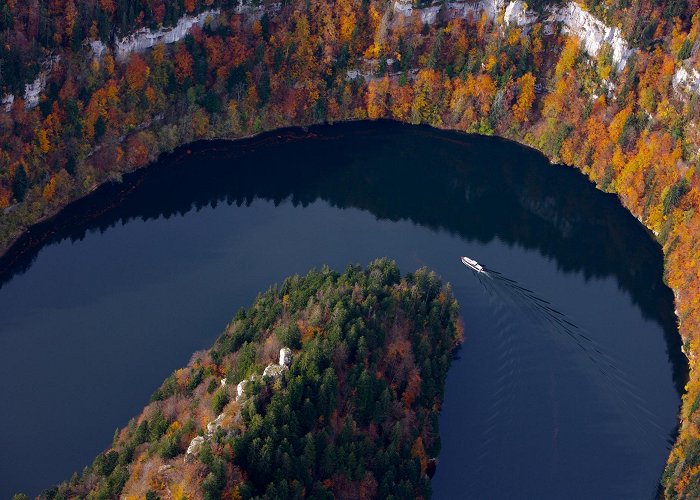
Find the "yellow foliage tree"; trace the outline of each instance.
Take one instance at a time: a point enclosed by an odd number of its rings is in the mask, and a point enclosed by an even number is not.
[[[37,139],[41,153],[44,154],[48,153],[50,149],[50,143],[48,139],[46,129],[42,128],[39,128],[36,133]]]
[[[566,41],[565,45],[560,56],[555,69],[555,76],[557,79],[561,78],[571,71],[573,68],[579,53],[579,49],[580,41],[574,36],[569,36]]]
[[[528,114],[531,109],[535,99],[535,78],[532,74],[528,72],[517,81],[520,91],[519,96],[516,102],[512,107],[514,117],[517,122],[522,123],[528,121]]]

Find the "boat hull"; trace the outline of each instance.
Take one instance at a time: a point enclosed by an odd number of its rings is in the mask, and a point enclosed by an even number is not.
[[[462,256],[460,260],[466,266],[476,272],[484,274],[487,274],[483,267],[476,261],[467,257]]]

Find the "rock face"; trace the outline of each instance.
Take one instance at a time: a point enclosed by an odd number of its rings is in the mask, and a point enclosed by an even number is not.
[[[277,378],[281,376],[288,368],[291,363],[292,358],[291,353],[291,349],[285,347],[280,349],[279,356],[279,364],[269,364],[265,369],[263,373],[263,378]]]
[[[514,24],[519,27],[526,27],[536,22],[538,17],[536,13],[527,10],[527,5],[521,0],[517,0],[509,3],[506,7],[504,15],[504,21],[507,25]]]
[[[99,40],[94,40],[89,42],[90,48],[94,57],[100,60],[106,50],[105,44]]]
[[[27,109],[31,109],[39,104],[39,99],[40,93],[44,90],[46,83],[46,75],[41,72],[33,82],[29,84],[25,84],[25,90],[24,94],[25,106]]]
[[[609,27],[572,1],[561,7],[550,8],[546,29],[551,30],[551,23],[560,23],[564,32],[577,36],[581,41],[583,50],[592,57],[597,57],[606,43],[611,47],[614,66],[617,71],[624,69],[632,52],[618,28]],[[205,11],[195,16],[183,16],[174,27],[154,30],[143,28],[126,36],[115,40],[113,47],[116,58],[124,62],[132,52],[141,52],[159,43],[170,44],[183,39],[195,25],[200,26],[220,16],[220,9]],[[448,18],[461,18],[477,20],[484,14],[491,22],[496,22],[503,11],[503,23],[525,28],[539,20],[537,14],[528,10],[524,0],[514,0],[505,5],[504,0],[481,0],[476,2],[468,1],[454,1],[444,4]],[[434,4],[422,9],[414,9],[412,0],[393,0],[393,12],[400,17],[411,17],[416,10],[423,24],[436,24],[443,4]],[[30,109],[38,105],[41,93],[46,86],[47,70],[43,70],[33,82],[25,85],[24,97],[26,109]],[[688,71],[681,67],[674,76],[674,88],[700,93],[700,76],[696,70]],[[236,11],[258,19],[266,10],[265,6],[239,0]],[[93,57],[101,58],[107,49],[101,41],[91,41],[90,46]],[[0,107],[9,113],[16,96],[9,94],[0,99]],[[281,4],[275,2],[266,9],[273,11],[279,10]],[[353,79],[361,75],[348,73],[348,78]]]
[[[291,349],[287,347],[282,347],[279,352],[279,364],[271,363],[265,368],[262,375],[263,379],[268,378],[278,378],[287,370],[292,361],[292,353]],[[249,379],[243,380],[237,384],[236,391],[236,401],[239,401],[245,398],[245,387],[249,381],[253,381],[258,379],[258,374],[253,374]]]
[[[60,60],[60,56],[53,56],[43,59],[40,64],[41,70],[33,82],[25,84],[23,97],[26,109],[30,109],[35,107],[39,104],[41,92],[45,89],[48,76],[52,69]],[[9,112],[14,104],[15,96],[11,94],[7,94],[0,99],[0,104],[5,112]]]
[[[556,23],[560,24],[564,33],[573,35],[580,39],[582,48],[590,57],[597,57],[605,43],[612,48],[612,58],[616,71],[621,71],[626,65],[629,58],[633,52],[629,47],[618,28],[609,27],[591,14],[582,9],[576,2],[570,2],[562,7],[548,7],[549,17],[544,21],[550,25]],[[521,0],[513,0],[506,6],[504,17],[504,22],[509,25],[513,24],[520,27],[526,27],[538,21],[537,14],[527,9],[526,3]],[[547,31],[552,32],[550,27]]]
[[[577,3],[572,1],[560,7],[550,7],[545,23],[549,25],[557,23],[561,25],[563,33],[574,35],[580,39],[582,48],[590,57],[597,57],[605,43],[611,47],[614,66],[617,71],[623,70],[633,51],[623,37],[619,29],[608,26],[580,7]],[[448,2],[446,6],[448,18],[470,18],[477,21],[484,13],[491,22],[497,22],[502,11],[505,25],[514,25],[525,28],[538,21],[538,14],[527,9],[527,4],[522,0],[513,0],[506,6],[504,0],[482,0],[477,2],[461,1]],[[411,17],[415,10],[424,24],[434,24],[437,20],[441,5],[434,5],[421,9],[414,9],[412,0],[393,0],[393,12],[404,17]],[[551,33],[551,25],[547,31]]]
[[[446,4],[447,13],[450,18],[461,18],[478,20],[484,12],[490,21],[495,21],[498,15],[503,8],[504,4],[504,0],[482,0],[477,2],[469,1],[453,1]],[[419,13],[422,23],[427,24],[434,24],[437,20],[441,5],[437,4],[421,9],[414,9]],[[393,4],[393,9],[394,13],[406,17],[412,16],[414,10],[413,5],[411,0],[395,0]]]
[[[244,15],[251,21],[259,20],[267,12],[273,13],[281,10],[282,2],[275,2],[266,4],[258,3],[248,0],[238,0],[238,4],[235,8],[235,13]]]
[[[274,364],[269,364],[264,370],[263,374],[263,378],[277,378],[281,376],[287,368],[286,366]]]
[[[225,413],[220,413],[216,418],[216,419],[212,421],[207,424],[207,434],[212,435],[217,429],[221,427],[223,419],[225,418]]]
[[[237,384],[236,393],[236,401],[238,401],[242,399],[245,395],[245,387],[248,381],[247,380],[243,380]]]
[[[421,23],[431,25],[437,21],[437,17],[441,8],[438,4],[437,6],[433,6],[420,10]]]
[[[700,72],[694,68],[689,70],[684,67],[681,67],[674,73],[672,81],[673,88],[677,91],[685,91],[691,93],[700,94]]]
[[[495,22],[499,14],[502,10],[504,6],[504,0],[483,0],[477,3],[479,12],[485,12],[487,16],[490,21]]]
[[[288,367],[291,363],[292,359],[292,353],[290,348],[285,347],[281,349],[280,348],[279,357],[279,365],[286,366]]]
[[[404,16],[411,16],[413,9],[413,5],[411,0],[395,0],[393,3],[393,8],[394,12],[400,14]]]
[[[198,436],[192,439],[184,457],[185,464],[193,461],[201,449],[202,444],[213,436],[217,429],[221,428],[225,418],[226,414],[222,412],[212,421],[206,425],[207,432],[206,436]],[[262,376],[263,380],[268,379],[274,379],[279,377],[287,370],[292,361],[292,352],[290,348],[284,347],[279,350],[279,364],[269,364],[263,372]],[[243,380],[237,384],[236,391],[236,403],[245,399],[245,388],[248,382],[253,381],[258,379],[260,375],[254,374],[248,379]],[[220,383],[222,388],[227,385],[225,377]],[[234,420],[238,422],[241,418],[239,413]]]
[[[202,27],[208,19],[210,20],[216,18],[220,14],[220,10],[208,10],[195,16],[183,16],[174,27],[164,28],[154,31],[144,28],[122,38],[118,39],[114,42],[114,50],[116,58],[121,61],[125,60],[131,52],[139,52],[152,47],[159,43],[168,44],[176,42],[184,38],[195,25]]]
[[[191,463],[200,451],[205,439],[203,436],[198,436],[193,438],[189,445],[184,458],[185,463]]]
[[[554,9],[552,14],[551,19],[562,24],[562,30],[578,37],[581,41],[581,46],[589,56],[596,57],[605,43],[609,44],[613,50],[612,59],[617,71],[622,71],[633,51],[629,49],[627,41],[623,38],[619,29],[609,27],[589,13],[585,11],[575,2],[570,2],[564,6]]]

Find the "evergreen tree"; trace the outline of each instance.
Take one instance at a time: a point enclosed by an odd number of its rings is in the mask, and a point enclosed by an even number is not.
[[[28,187],[28,181],[26,172],[23,166],[21,164],[15,172],[14,180],[12,186],[13,196],[17,202],[22,202],[25,198]]]

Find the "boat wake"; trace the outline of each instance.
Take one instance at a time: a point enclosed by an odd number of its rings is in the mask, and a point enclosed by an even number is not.
[[[619,366],[614,357],[592,338],[593,337],[550,303],[532,290],[494,270],[477,263],[478,269],[469,264],[477,262],[471,259],[468,264],[462,259],[462,263],[469,267],[493,302],[500,315],[509,310],[518,312],[526,316],[542,333],[547,335],[554,341],[564,342],[571,346],[578,352],[583,363],[593,367],[599,378],[601,390],[609,396],[617,407],[632,418],[641,431],[638,435],[645,439],[662,439],[670,450],[673,443],[668,431],[660,426],[658,416],[649,408],[631,379]],[[507,365],[508,359],[498,360]],[[512,329],[508,329],[508,334],[513,334]],[[506,348],[504,355],[509,352]],[[502,342],[508,343],[506,338]]]

